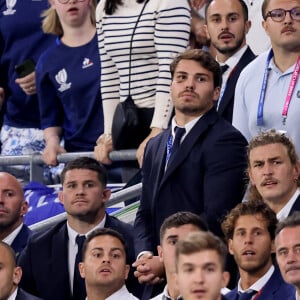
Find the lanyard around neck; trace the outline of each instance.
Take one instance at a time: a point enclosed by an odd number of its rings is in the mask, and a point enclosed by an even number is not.
[[[272,50],[270,50],[267,59],[264,74],[262,86],[258,105],[257,120],[257,126],[263,126],[263,110],[266,92],[267,85],[269,74],[270,69],[269,68],[270,62],[272,58],[274,55]],[[299,56],[296,63],[291,79],[282,112],[282,124],[285,125],[286,123],[287,116],[289,107],[294,89],[298,79],[300,71],[300,56]]]

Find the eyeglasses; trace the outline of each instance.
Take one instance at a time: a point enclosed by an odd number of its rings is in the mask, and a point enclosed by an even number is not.
[[[58,2],[60,2],[62,4],[66,4],[71,0],[58,0]],[[77,0],[77,2],[83,2],[86,0]]]
[[[269,16],[275,22],[281,22],[285,19],[287,11],[290,15],[291,19],[292,19],[295,21],[300,21],[300,7],[295,7],[290,10],[285,10],[281,8],[275,9],[270,11],[266,14],[264,19],[266,20]]]

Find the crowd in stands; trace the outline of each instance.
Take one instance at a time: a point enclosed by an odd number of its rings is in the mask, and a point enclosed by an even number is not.
[[[41,153],[45,164],[45,177],[49,178],[59,170],[62,188],[57,196],[67,215],[65,220],[41,232],[32,232],[23,220],[29,208],[20,181],[28,179],[28,169],[23,166],[0,168],[0,300],[76,300],[117,299],[192,300],[196,299],[219,300],[249,299],[254,300],[278,299],[300,300],[300,148],[299,119],[300,105],[300,0],[31,0],[7,0],[0,3],[0,53],[1,155],[17,155]],[[107,188],[109,170],[111,166],[110,151],[117,150],[111,133],[118,104],[132,100],[139,113],[140,129],[138,135],[136,162],[121,162],[122,181],[127,182],[133,178],[142,182],[140,201],[133,226],[108,214],[105,206],[112,192]],[[80,157],[56,169],[59,153],[94,151],[94,158]]]

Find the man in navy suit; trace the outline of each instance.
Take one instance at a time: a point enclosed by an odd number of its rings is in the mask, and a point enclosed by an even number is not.
[[[148,251],[156,252],[156,248],[159,243],[159,230],[165,218],[176,212],[184,210],[194,212],[200,216],[207,222],[209,229],[218,235],[221,235],[220,220],[224,215],[242,199],[244,188],[244,171],[246,167],[246,140],[232,125],[219,116],[215,110],[213,102],[219,95],[221,77],[219,65],[209,53],[194,49],[182,53],[176,57],[171,65],[172,82],[171,87],[171,94],[175,109],[175,115],[170,128],[149,141],[146,147],[142,171],[143,175],[143,185],[140,206],[138,210],[134,226],[138,239],[136,248],[139,258],[135,264],[140,282],[153,280],[155,276],[149,274],[147,263],[151,257]],[[186,132],[180,139],[176,132]],[[157,256],[155,262],[159,261]]]
[[[300,191],[299,187],[300,183],[300,169],[299,160],[293,143],[289,137],[284,133],[273,130],[270,130],[259,134],[250,141],[248,151],[248,172],[250,179],[249,199],[263,199],[276,214],[278,220],[282,220],[296,211],[300,211]]]
[[[26,245],[29,237],[31,235],[31,231],[23,222],[24,216],[27,212],[28,208],[28,203],[25,201],[24,194],[21,184],[18,181],[14,176],[8,173],[4,172],[0,172],[0,239],[10,245],[14,250],[18,258],[20,253]]]
[[[85,299],[85,288],[80,279],[76,275],[80,277],[78,267],[75,263],[79,246],[77,244],[78,235],[80,237],[85,236],[95,229],[104,227],[114,229],[124,236],[130,254],[127,258],[129,265],[135,260],[134,251],[133,230],[132,226],[106,214],[105,209],[105,204],[111,195],[110,190],[106,188],[106,183],[107,179],[104,167],[94,159],[86,157],[82,157],[70,162],[66,165],[61,175],[63,189],[59,194],[59,199],[64,205],[67,215],[67,221],[63,221],[47,231],[41,234],[33,235],[24,251],[20,257],[20,265],[23,269],[23,276],[21,281],[21,285],[25,290],[46,300],[60,300],[77,299],[81,300]],[[128,286],[129,290],[133,292],[137,292],[138,287],[134,286],[137,282],[132,274],[129,279]],[[74,292],[75,286],[77,291],[79,285],[78,292]]]
[[[251,23],[248,19],[248,9],[246,3],[242,0],[210,0],[205,9],[206,23],[205,27],[212,44],[216,51],[216,60],[220,63],[223,74],[222,76],[223,80],[219,98],[215,103],[218,113],[228,121],[231,123],[232,121],[234,98],[235,87],[240,74],[244,67],[248,65],[255,57],[255,55],[246,43],[246,35],[251,27]]]
[[[22,274],[22,270],[16,263],[16,256],[14,251],[9,245],[4,242],[0,241],[0,267],[1,265],[0,272],[0,299],[7,300],[7,299],[24,300],[39,300],[41,299],[27,293],[18,287]]]
[[[234,207],[226,217],[222,224],[222,228],[227,241],[230,254],[233,255],[238,267],[240,276],[237,287],[225,296],[230,300],[247,299],[251,299],[264,300],[269,299],[276,300],[288,299],[294,297],[295,293],[294,287],[284,282],[277,266],[273,264],[271,252],[274,252],[274,243],[275,231],[277,220],[275,213],[261,200],[243,202]]]

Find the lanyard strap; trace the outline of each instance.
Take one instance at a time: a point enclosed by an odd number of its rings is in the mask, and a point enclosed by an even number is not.
[[[271,49],[268,55],[265,68],[262,86],[261,89],[259,101],[258,105],[257,118],[257,126],[263,126],[263,110],[265,97],[266,93],[267,85],[269,74],[269,65],[271,60],[274,55],[272,49]],[[292,98],[293,92],[299,76],[300,70],[300,56],[299,56],[296,63],[291,79],[289,86],[288,92],[285,100],[282,112],[282,122],[284,126],[286,123],[287,116],[290,103]]]

